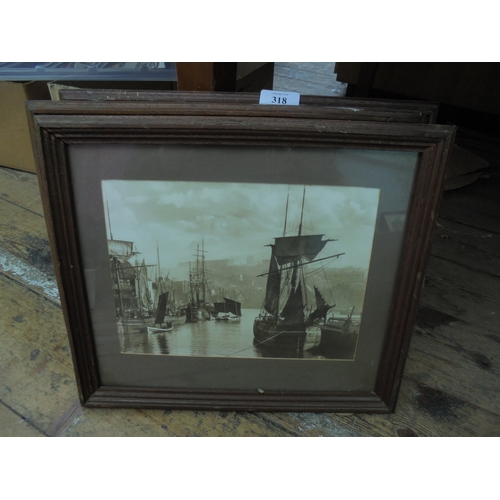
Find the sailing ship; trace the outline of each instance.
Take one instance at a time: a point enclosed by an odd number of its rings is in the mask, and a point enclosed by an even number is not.
[[[274,244],[268,245],[272,248],[268,273],[259,276],[267,276],[267,282],[264,303],[260,313],[255,319],[253,329],[255,345],[280,348],[288,350],[292,349],[299,352],[313,348],[319,344],[321,337],[320,325],[324,323],[328,312],[334,306],[327,303],[317,286],[313,284],[307,270],[307,266],[316,262],[340,257],[343,253],[321,258],[317,258],[327,244],[336,240],[324,239],[324,234],[303,235],[303,221],[305,197],[305,188],[304,188],[299,228],[296,235],[286,236],[286,230],[288,207],[288,198],[287,198],[283,236],[274,238]]]
[[[200,321],[210,320],[210,311],[213,310],[213,305],[207,301],[207,276],[208,272],[206,268],[204,244],[202,240],[202,249],[201,251],[198,244],[195,256],[196,260],[194,268],[192,268],[190,263],[189,278],[189,302],[186,308],[187,322],[192,323]]]
[[[126,333],[145,332],[147,327],[151,325],[154,320],[154,305],[149,287],[148,272],[148,266],[143,259],[141,265],[136,257],[139,253],[135,248],[134,242],[114,239],[111,226],[108,203],[106,201],[108,228],[109,226],[108,252],[111,274],[112,288],[118,327],[121,331]],[[129,261],[135,256],[135,266]]]
[[[148,267],[143,259],[140,265],[137,259],[134,266],[129,260],[138,254],[134,249],[134,243],[129,241],[109,239],[108,245],[113,291],[117,321],[124,331],[131,332],[144,331],[154,321],[154,307],[148,283]]]
[[[214,302],[214,311],[211,313],[216,321],[239,321],[242,315],[241,312],[241,303],[238,301],[224,297],[222,302]]]
[[[168,292],[159,295],[159,298],[157,310],[153,326],[148,326],[147,329],[148,333],[162,333],[174,330],[173,329],[173,324],[171,321],[165,320],[167,306]]]
[[[158,244],[157,247],[157,269],[155,283],[154,287],[155,291],[155,302],[157,305],[157,316],[156,320],[161,319],[159,323],[157,320],[155,324],[164,323],[170,323],[173,325],[183,325],[186,321],[186,313],[184,309],[177,306],[175,298],[175,289],[174,282],[169,279],[168,274],[165,279],[161,274],[161,270]],[[161,318],[158,315],[161,310]]]

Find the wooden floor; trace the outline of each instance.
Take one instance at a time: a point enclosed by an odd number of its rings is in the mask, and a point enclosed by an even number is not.
[[[463,188],[444,193],[417,323],[415,327],[396,412],[391,415],[348,414],[270,413],[83,409],[79,406],[70,353],[57,292],[36,176],[7,168],[0,169],[0,436],[500,436],[500,174],[500,146],[486,134],[478,134],[463,128],[457,140],[460,144],[489,161],[494,171],[489,179],[481,179]],[[334,63],[314,65],[284,63],[276,65],[275,89],[302,91],[310,85],[310,92],[327,94],[335,88],[335,76],[328,71]]]
[[[274,68],[274,74],[273,89],[278,90],[298,92],[305,95],[327,95],[340,97],[345,95],[347,87],[346,83],[338,82],[334,71],[335,63],[275,63]]]

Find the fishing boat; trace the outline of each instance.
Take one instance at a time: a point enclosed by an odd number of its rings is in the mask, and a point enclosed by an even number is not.
[[[235,300],[224,297],[222,302],[214,302],[214,310],[212,314],[216,321],[239,321],[242,315],[241,312],[241,303]]]
[[[163,333],[172,331],[173,329],[173,325],[170,324],[170,326],[166,325],[162,327],[152,327],[148,326],[147,329],[148,333],[153,334]]]
[[[354,306],[347,316],[342,317],[338,315],[336,317],[332,311],[320,326],[321,332],[321,339],[318,348],[323,354],[330,358],[345,359],[353,359],[355,354],[359,331],[359,323],[353,319]]]
[[[303,221],[305,197],[305,187],[304,189],[298,234],[286,236],[286,222],[288,211],[288,198],[287,198],[283,236],[274,238],[274,244],[269,245],[271,249],[269,271],[259,276],[267,276],[265,298],[260,314],[255,318],[253,328],[255,344],[300,352],[317,346],[321,339],[321,323],[324,323],[327,313],[334,306],[327,303],[318,287],[313,283],[310,275],[307,271],[307,266],[317,262],[340,257],[343,253],[321,258],[317,258],[327,244],[336,240],[324,239],[324,234],[303,235]]]
[[[166,312],[168,296],[168,291],[159,295],[159,298],[157,310],[153,325],[147,327],[148,333],[161,333],[171,331],[173,330],[173,323],[166,318]]]

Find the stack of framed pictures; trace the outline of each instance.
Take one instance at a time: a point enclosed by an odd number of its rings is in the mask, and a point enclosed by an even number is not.
[[[302,96],[300,106],[259,106],[257,94],[167,92],[65,91],[58,102],[28,102],[41,191],[82,404],[94,407],[121,407],[295,411],[394,412],[413,326],[449,156],[454,140],[454,127],[435,125],[436,104],[409,101],[365,100]]]

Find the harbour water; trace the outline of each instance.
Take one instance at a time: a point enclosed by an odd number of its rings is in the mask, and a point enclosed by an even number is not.
[[[294,350],[286,351],[282,349],[278,350],[259,345],[254,342],[253,327],[254,318],[259,314],[259,309],[242,309],[242,318],[238,321],[217,321],[213,320],[174,326],[172,331],[156,333],[148,333],[146,328],[127,331],[120,333],[122,352],[132,354],[143,354],[189,356],[258,358],[262,357],[283,358],[331,359],[335,357],[323,352],[313,351],[298,352]]]

